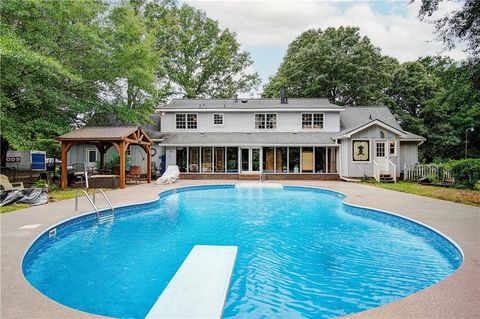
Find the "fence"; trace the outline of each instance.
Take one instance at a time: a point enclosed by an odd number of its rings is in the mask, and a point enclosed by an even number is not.
[[[403,180],[408,181],[418,182],[419,178],[425,177],[429,178],[432,182],[436,182],[446,184],[453,184],[454,182],[451,172],[442,165],[432,164],[418,164],[413,167],[404,166],[404,171]]]

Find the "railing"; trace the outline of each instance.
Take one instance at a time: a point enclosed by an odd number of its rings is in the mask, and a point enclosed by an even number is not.
[[[389,159],[388,158],[389,171],[390,173],[390,167],[394,168],[393,169],[393,172],[392,177],[393,175],[393,180],[396,184],[397,174],[396,169],[396,165]]]
[[[378,163],[374,160],[373,161],[373,175],[376,181],[379,182],[380,182],[380,172]]]
[[[112,221],[114,217],[114,210],[113,206],[108,198],[104,192],[100,189],[96,189],[93,194],[93,201],[92,199],[85,190],[78,190],[75,197],[75,211],[78,211],[78,207],[79,193],[83,193],[91,205],[94,209],[96,213],[98,222],[99,224],[105,222]],[[101,193],[109,205],[111,209],[111,214],[101,214],[95,204],[95,195],[97,191],[101,192]]]
[[[403,180],[417,182],[420,178],[425,177],[436,180],[441,183],[448,184],[454,184],[454,179],[452,175],[450,170],[446,169],[443,165],[433,164],[418,164],[412,167],[405,165],[404,168],[404,173]]]

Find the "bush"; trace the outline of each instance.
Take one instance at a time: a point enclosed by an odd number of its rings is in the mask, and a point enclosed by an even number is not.
[[[455,180],[455,187],[475,189],[477,184],[480,180],[480,159],[472,159],[457,160],[453,160],[449,161],[446,165],[450,169],[453,176]]]

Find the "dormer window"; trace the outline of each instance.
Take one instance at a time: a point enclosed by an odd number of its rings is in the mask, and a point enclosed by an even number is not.
[[[255,128],[258,129],[276,129],[277,125],[277,114],[273,113],[258,113],[260,114],[255,114]]]
[[[213,116],[213,122],[214,126],[223,126],[224,114],[222,113],[214,113]]]
[[[323,127],[323,113],[303,113],[302,116],[302,128],[305,129],[322,129]]]
[[[176,129],[181,129],[179,130],[186,129],[197,129],[197,114],[193,113],[179,113],[177,114],[176,115]]]

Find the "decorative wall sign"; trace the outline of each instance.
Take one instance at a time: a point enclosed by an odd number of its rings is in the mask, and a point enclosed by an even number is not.
[[[353,161],[361,162],[362,161],[369,161],[369,141],[367,140],[355,140],[357,141],[353,141]]]

